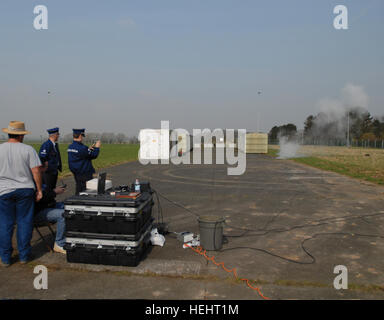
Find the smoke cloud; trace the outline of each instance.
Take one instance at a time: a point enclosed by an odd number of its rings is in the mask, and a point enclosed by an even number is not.
[[[365,92],[363,87],[348,82],[342,89],[338,98],[334,99],[327,98],[323,99],[318,102],[318,108],[321,110],[317,116],[313,118],[313,122],[310,131],[310,136],[318,138],[333,138],[342,139],[346,138],[346,135],[348,123],[348,113],[353,114],[350,118],[350,127],[354,125],[367,111],[369,100],[368,96]]]
[[[287,136],[279,136],[279,150],[278,154],[277,159],[286,159],[299,157],[298,153],[300,146],[296,139],[285,137]]]
[[[342,95],[341,100],[346,108],[351,108],[360,107],[366,109],[368,108],[369,100],[369,99],[362,86],[355,85],[350,83],[348,83],[342,90]]]

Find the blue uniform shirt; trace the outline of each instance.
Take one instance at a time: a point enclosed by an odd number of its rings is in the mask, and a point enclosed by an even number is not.
[[[48,139],[47,141],[42,144],[40,148],[39,155],[40,159],[43,164],[48,161],[48,166],[47,173],[56,174],[59,172],[57,171],[62,171],[62,164],[61,157],[58,144],[56,142],[55,144],[50,140]]]
[[[95,173],[95,169],[93,168],[91,160],[96,159],[99,154],[99,148],[90,149],[82,143],[77,141],[73,141],[73,143],[69,146],[67,151],[68,153],[68,162],[70,171],[74,174],[78,175],[82,175],[91,174]]]

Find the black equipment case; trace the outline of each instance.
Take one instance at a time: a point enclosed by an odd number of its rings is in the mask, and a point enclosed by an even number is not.
[[[100,194],[93,194],[89,193],[72,196],[64,201],[64,214],[66,225],[66,243],[64,247],[67,252],[67,261],[75,263],[97,264],[123,266],[136,266],[144,259],[151,249],[150,241],[153,224],[152,212],[153,202],[152,191],[149,183],[143,183],[140,193],[132,193],[132,187],[122,186],[108,193]]]
[[[142,238],[143,234],[147,232],[149,227],[151,227],[154,220],[154,218],[151,218],[147,220],[147,221],[142,227],[141,229],[134,234],[110,234],[94,233],[82,232],[66,231],[66,238],[69,239],[73,239],[77,238],[86,239],[109,240],[114,241],[138,241]]]
[[[120,266],[130,266],[135,267],[145,258],[151,249],[150,240],[153,219],[150,219],[144,228],[139,232],[140,236],[137,240],[137,235],[130,235],[86,234],[70,232],[67,232],[65,249],[67,252],[67,262],[77,263],[96,264]],[[97,238],[93,238],[90,236],[97,236]]]
[[[66,199],[64,203],[65,207],[64,215],[66,223],[66,231],[71,232],[96,233],[107,234],[123,234],[128,235],[138,233],[152,216],[153,198],[151,192],[142,192],[136,199],[122,198],[106,194],[98,195],[77,195]]]

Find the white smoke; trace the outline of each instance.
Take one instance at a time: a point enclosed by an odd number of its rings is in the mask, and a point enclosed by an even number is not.
[[[320,109],[320,113],[316,117],[314,121],[313,131],[312,133],[316,136],[326,136],[336,138],[345,138],[347,127],[347,116],[348,112],[353,111],[362,114],[367,110],[369,99],[362,86],[356,85],[348,82],[342,89],[340,93],[340,97],[332,99],[328,98],[323,99],[318,102],[318,108]]]
[[[327,98],[323,99],[318,102],[318,107],[320,111],[313,121],[311,132],[315,137],[333,138],[346,139],[347,125],[348,125],[347,118],[348,112],[352,111],[361,116],[367,110],[369,99],[362,86],[357,85],[350,83],[348,83],[341,89],[339,98]],[[279,136],[279,144],[280,148],[277,159],[286,159],[304,156],[299,153],[300,146],[297,137],[293,137]],[[350,119],[350,126],[353,125],[352,119]]]
[[[369,99],[362,86],[355,85],[350,83],[349,83],[342,89],[341,94],[342,92],[341,100],[346,108],[361,107],[365,109],[368,109]]]
[[[296,139],[290,139],[284,136],[280,136],[279,139],[279,150],[278,154],[277,159],[286,159],[299,157],[298,153],[300,146]]]

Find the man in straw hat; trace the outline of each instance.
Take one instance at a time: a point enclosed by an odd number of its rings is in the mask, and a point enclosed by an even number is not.
[[[17,121],[10,121],[8,128],[3,128],[2,131],[8,134],[8,141],[0,145],[0,251],[1,265],[6,267],[11,264],[12,246],[12,238],[15,221],[17,224],[17,243],[19,254],[19,259],[22,264],[26,263],[30,258],[31,247],[30,242],[32,236],[35,200],[38,201],[42,198],[42,181],[40,169],[41,162],[37,153],[32,147],[23,143],[24,135],[31,133],[25,130],[25,123]]]

